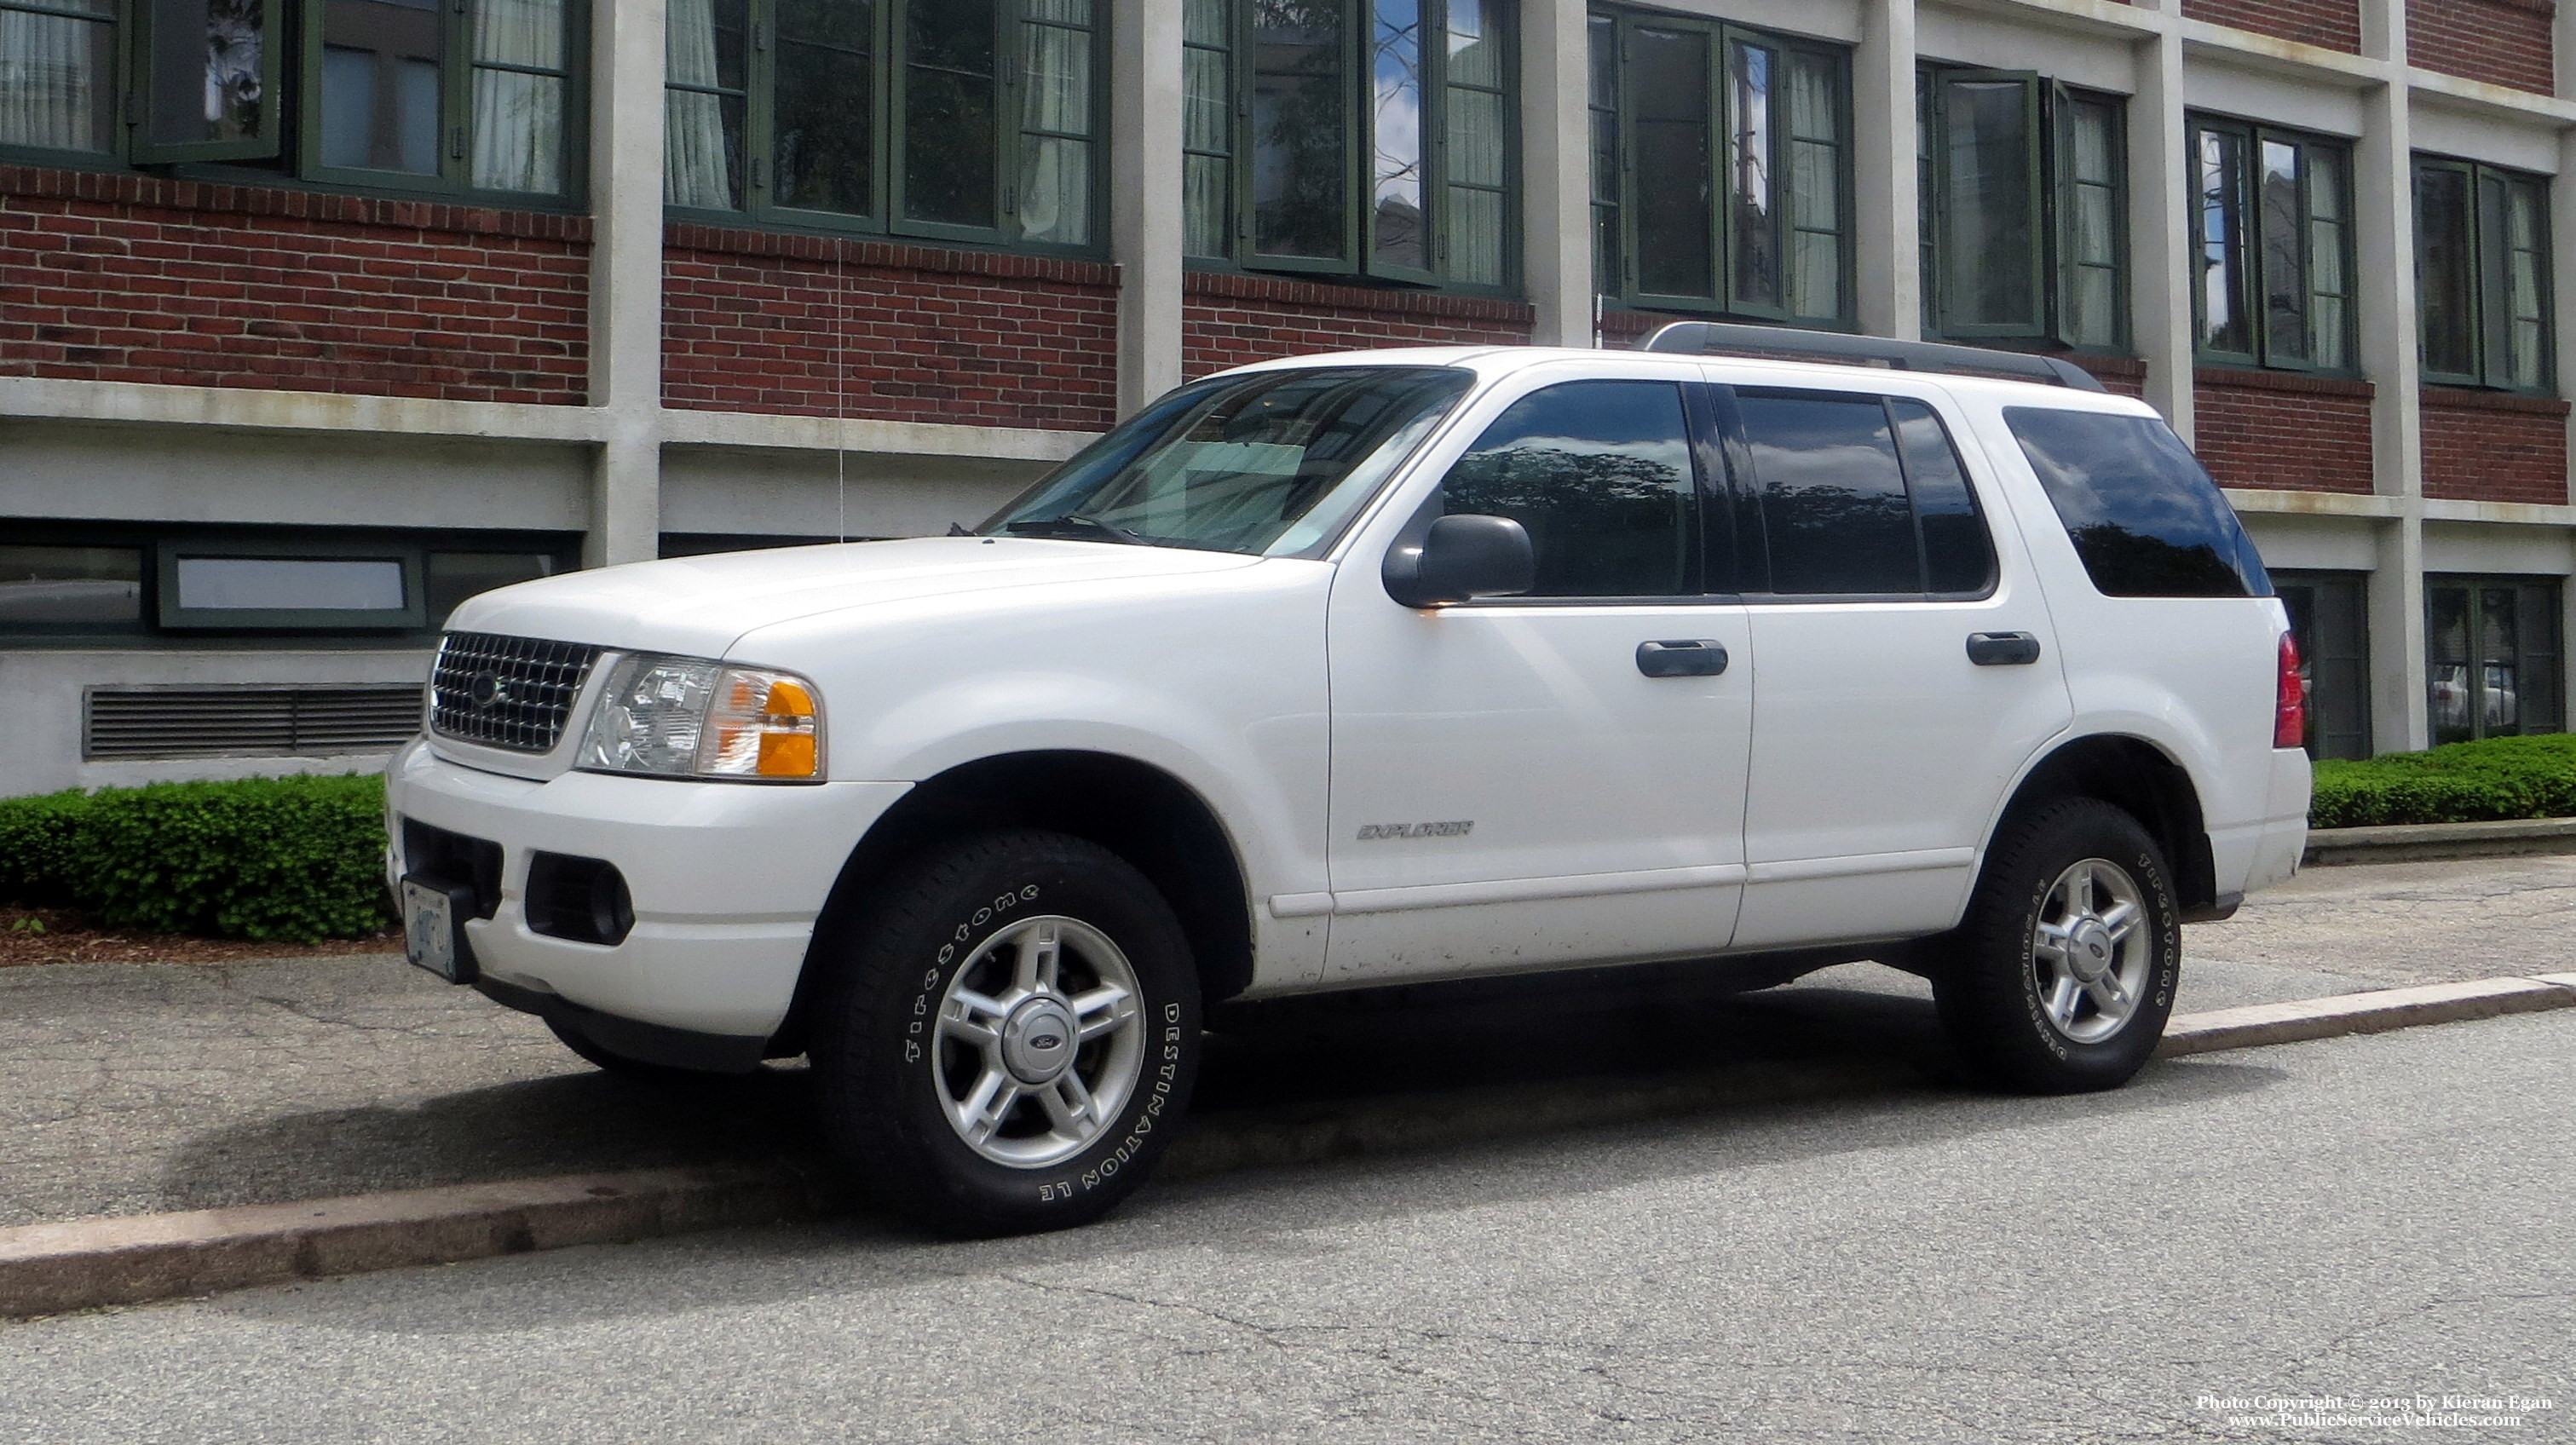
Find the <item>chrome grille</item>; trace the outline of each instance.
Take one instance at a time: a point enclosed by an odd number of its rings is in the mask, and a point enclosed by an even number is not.
[[[431,726],[441,736],[531,754],[550,752],[559,741],[599,648],[588,645],[478,633],[452,632],[443,637],[431,679]]]

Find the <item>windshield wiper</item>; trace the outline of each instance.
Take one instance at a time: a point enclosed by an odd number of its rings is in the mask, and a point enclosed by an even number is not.
[[[1003,530],[1014,534],[1044,536],[1081,540],[1105,540],[1132,545],[1158,545],[1142,535],[1091,516],[1079,513],[1069,513],[1058,518],[1018,520],[1005,524]]]

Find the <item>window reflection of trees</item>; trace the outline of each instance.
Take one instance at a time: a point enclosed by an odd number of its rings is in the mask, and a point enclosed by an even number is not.
[[[1444,510],[1450,514],[1510,516],[1529,532],[1536,561],[1536,596],[1660,596],[1682,594],[1690,587],[1690,480],[1686,463],[1611,444],[1569,437],[1528,437],[1499,449],[1471,453],[1448,475]]]
[[[1345,0],[1256,0],[1252,15],[1253,89],[1252,141],[1260,155],[1254,169],[1260,185],[1254,203],[1255,248],[1263,254],[1328,258],[1342,254],[1343,131],[1339,44],[1343,32]]]

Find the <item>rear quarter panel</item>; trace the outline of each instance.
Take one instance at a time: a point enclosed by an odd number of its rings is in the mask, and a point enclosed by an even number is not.
[[[2305,814],[2305,787],[2286,787],[2273,744],[2279,639],[2287,630],[2287,614],[2277,598],[2139,598],[2106,596],[2094,586],[2053,504],[2001,413],[2004,402],[1979,396],[1966,404],[1983,451],[2020,524],[2049,603],[2074,714],[2069,736],[2126,735],[2151,743],[2186,770],[2200,798],[2220,892],[2241,891],[2255,867],[2267,824]]]

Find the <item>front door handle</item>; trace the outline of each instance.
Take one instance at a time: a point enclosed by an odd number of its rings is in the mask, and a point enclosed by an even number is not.
[[[1727,651],[1717,640],[1700,639],[1640,642],[1635,653],[1637,669],[1647,677],[1715,676],[1724,673],[1729,663]]]
[[[2042,653],[2039,640],[2030,632],[1974,632],[1967,639],[1966,648],[1969,661],[1980,666],[2028,665],[2037,662]]]

